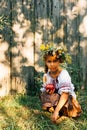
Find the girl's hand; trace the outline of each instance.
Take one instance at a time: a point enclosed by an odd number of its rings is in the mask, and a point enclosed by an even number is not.
[[[47,89],[49,90],[46,90],[47,93],[52,94],[54,93],[55,89],[51,90]]]
[[[48,93],[51,91],[48,89],[45,91]]]
[[[53,115],[51,116],[51,120],[56,123],[56,121],[59,117],[59,116],[58,112],[54,111]]]
[[[50,94],[53,94],[55,90],[55,88],[53,84],[47,84],[45,88],[46,88],[46,92]]]

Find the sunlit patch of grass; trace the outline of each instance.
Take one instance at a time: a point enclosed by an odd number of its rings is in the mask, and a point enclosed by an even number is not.
[[[6,97],[0,99],[0,130],[59,130],[86,130],[87,128],[87,92],[83,90],[84,91],[79,92],[78,94],[78,98],[80,103],[82,107],[83,112],[81,116],[77,118],[68,118],[68,117],[64,120],[57,124],[54,124],[50,119],[51,113],[44,111],[41,110],[41,106],[39,98],[39,96],[29,96],[20,94],[18,95],[10,95]]]
[[[59,128],[62,130],[78,130],[77,126],[76,128],[76,124],[72,119],[68,118],[67,119],[60,123]]]

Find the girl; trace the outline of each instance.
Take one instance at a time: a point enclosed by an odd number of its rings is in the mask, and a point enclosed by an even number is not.
[[[71,117],[76,117],[80,115],[82,111],[80,105],[76,99],[76,95],[74,91],[74,86],[71,81],[71,78],[67,70],[62,68],[61,65],[62,62],[63,64],[66,60],[67,54],[65,50],[61,48],[53,47],[55,46],[48,44],[50,45],[45,45],[47,46],[41,45],[43,46],[41,50],[42,51],[45,63],[45,73],[43,77],[43,87],[41,89],[41,95],[42,109],[47,110],[48,110],[53,113],[51,118],[53,122],[57,122],[56,121],[59,117],[63,115]]]

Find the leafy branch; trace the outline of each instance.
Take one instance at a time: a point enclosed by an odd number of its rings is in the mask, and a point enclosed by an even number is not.
[[[10,22],[9,17],[2,15],[0,15],[0,30],[2,30],[6,27],[10,27]]]

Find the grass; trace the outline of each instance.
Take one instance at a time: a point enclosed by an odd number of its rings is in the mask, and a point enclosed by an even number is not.
[[[10,95],[6,97],[1,98],[0,101],[0,130],[59,130],[87,130],[87,91],[83,90],[81,92],[77,93],[78,99],[82,107],[83,112],[81,116],[80,117],[75,119],[71,118],[68,118],[68,117],[63,121],[58,124],[55,124],[51,122],[50,117],[51,113],[44,111],[41,110],[40,102],[39,97],[40,96],[34,96],[20,95],[22,94],[16,95]]]

